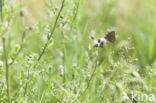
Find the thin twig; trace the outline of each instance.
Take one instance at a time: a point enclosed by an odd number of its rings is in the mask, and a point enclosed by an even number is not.
[[[22,36],[22,40],[21,41],[19,50],[16,52],[16,55],[13,59],[12,57],[12,61],[8,64],[9,66],[13,64],[21,51],[23,47],[23,42],[25,37],[26,31],[27,30],[24,30]]]
[[[65,0],[63,0],[62,3],[61,7],[57,16],[53,27],[49,36],[48,35],[48,40],[45,44],[44,47],[41,52],[37,60],[38,61],[40,61],[44,53],[47,48],[47,44],[50,42],[51,38],[55,31],[57,24],[59,18],[64,6]],[[27,90],[27,85],[29,84],[26,83],[24,94],[24,96],[26,96]],[[35,69],[37,65],[37,62],[34,66]],[[27,76],[29,77],[29,75]],[[28,79],[29,79],[30,78],[28,78]]]
[[[10,95],[9,82],[9,71],[8,60],[7,53],[5,45],[5,38],[3,36],[2,41],[3,41],[3,45],[4,57],[5,61],[6,75],[6,79],[7,89],[7,93],[8,103],[10,103]]]
[[[80,0],[79,0],[77,4],[76,11],[76,12],[73,18],[73,22],[71,27],[70,32],[72,31],[74,25],[78,12],[79,8]]]
[[[97,68],[98,60],[98,54],[96,57],[96,63],[93,71],[88,81],[87,86],[83,92],[82,92],[78,98],[79,98],[83,95],[84,95],[88,88],[89,88],[90,84],[91,81],[94,75]],[[98,48],[97,51],[98,53]]]
[[[77,7],[76,12],[74,16],[73,21],[75,21],[79,10],[80,1],[82,0],[79,0],[77,4],[77,5],[76,9]]]
[[[49,43],[52,36],[56,28],[57,24],[59,18],[61,13],[64,6],[65,0],[63,0],[62,3],[61,7],[55,21],[54,26],[51,31],[50,35],[49,35],[47,43],[45,44],[43,49],[38,58],[38,60],[39,62],[42,57],[47,47],[48,42]]]
[[[24,98],[26,96],[28,83],[27,82],[24,90]],[[29,71],[28,69],[27,80],[29,80]]]

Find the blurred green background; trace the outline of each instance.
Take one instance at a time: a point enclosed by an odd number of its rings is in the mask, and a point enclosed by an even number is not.
[[[135,49],[133,53],[133,56],[135,56],[139,57],[140,64],[143,66],[148,64],[152,64],[154,61],[156,57],[156,33],[155,35],[156,29],[156,1],[154,0],[123,0],[97,0],[99,1],[93,0],[83,0],[85,1],[81,1],[80,8],[78,16],[80,18],[79,22],[83,22],[79,25],[83,25],[87,22],[90,28],[88,32],[94,31],[97,32],[96,35],[100,35],[108,28],[115,28],[117,31],[117,33],[118,41],[125,39],[124,40],[132,39],[131,43],[132,42]],[[46,3],[49,3],[49,1],[38,0],[28,1],[30,0],[26,1],[23,0],[22,2],[24,5],[24,9],[26,12],[26,16],[25,16],[27,25],[28,24],[32,24],[38,22],[36,21],[46,22],[44,21],[50,18],[47,18],[47,7],[45,7]],[[52,0],[51,3],[54,6],[59,6],[60,2],[59,0]],[[72,5],[69,5],[69,8],[72,8]],[[68,2],[74,2],[72,1],[68,0],[70,1]]]

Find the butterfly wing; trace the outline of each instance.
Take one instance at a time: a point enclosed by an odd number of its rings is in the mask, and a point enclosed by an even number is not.
[[[107,34],[105,38],[107,40],[113,43],[114,42],[116,41],[116,37],[115,34],[116,36],[115,31],[109,31],[111,32],[107,32]]]

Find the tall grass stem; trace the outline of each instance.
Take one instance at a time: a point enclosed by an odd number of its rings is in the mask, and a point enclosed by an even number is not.
[[[6,79],[7,91],[7,95],[8,103],[10,103],[10,94],[9,81],[9,71],[8,60],[7,51],[5,45],[5,38],[3,37],[2,39],[3,43],[3,47],[4,57],[5,61],[4,59],[5,63],[6,75]]]

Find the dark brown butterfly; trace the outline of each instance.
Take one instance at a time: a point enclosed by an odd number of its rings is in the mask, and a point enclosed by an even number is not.
[[[116,41],[116,35],[115,31],[111,30],[107,30],[105,39],[113,43]]]

